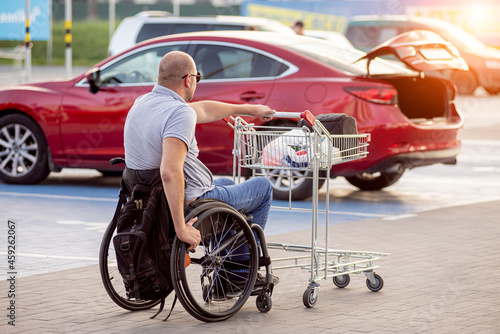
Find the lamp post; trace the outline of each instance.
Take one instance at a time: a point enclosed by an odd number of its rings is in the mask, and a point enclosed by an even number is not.
[[[65,3],[65,55],[66,73],[66,77],[71,77],[72,73],[72,50],[71,46],[72,40],[72,35],[71,31],[72,27],[72,7],[71,0],[66,0]]]
[[[26,0],[26,20],[25,47],[25,59],[26,75],[25,79],[27,83],[31,81],[31,72],[32,68],[31,61],[31,44],[30,23],[30,6],[31,8],[30,0]]]

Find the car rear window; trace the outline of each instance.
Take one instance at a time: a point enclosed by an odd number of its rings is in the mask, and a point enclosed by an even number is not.
[[[314,43],[297,43],[284,46],[288,49],[306,56],[341,71],[356,75],[363,75],[367,74],[367,60],[357,61],[366,54],[360,50],[350,49],[338,48],[327,42],[318,41]],[[413,72],[391,61],[387,61],[376,58],[370,64],[370,74],[375,75],[379,74],[412,73]]]
[[[187,23],[186,24],[182,23],[177,23],[173,25],[173,31],[170,33],[174,34],[192,32],[204,31],[209,30],[209,26],[207,24]]]
[[[403,27],[387,25],[383,25],[379,23],[375,23],[372,25],[369,24],[365,25],[357,25],[349,26],[346,32],[346,36],[348,40],[352,43],[354,47],[363,51],[367,51],[391,38],[406,31]]]
[[[227,25],[217,24],[212,26],[212,30],[219,30],[217,31],[224,30],[244,30],[245,27],[241,25]]]
[[[138,43],[145,40],[156,37],[170,34],[170,29],[171,31],[172,24],[158,23],[145,23],[139,32],[137,37],[136,39],[136,43]]]

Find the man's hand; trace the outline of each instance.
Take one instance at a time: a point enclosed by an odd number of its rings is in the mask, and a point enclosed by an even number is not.
[[[183,231],[176,232],[178,238],[182,241],[190,245],[187,251],[189,251],[195,248],[200,244],[201,240],[201,236],[200,231],[193,227],[193,224],[197,221],[198,217],[194,217],[187,222]]]
[[[248,105],[251,106],[254,110],[252,115],[259,117],[263,121],[270,121],[272,118],[272,113],[273,115],[276,111],[264,105]]]

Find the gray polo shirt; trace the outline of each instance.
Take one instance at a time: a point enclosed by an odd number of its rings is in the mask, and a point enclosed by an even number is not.
[[[206,166],[198,158],[199,151],[195,135],[195,129],[197,118],[196,112],[177,94],[171,90],[162,86],[156,85],[150,93],[137,98],[129,112],[125,123],[124,134],[125,159],[127,167],[132,169],[143,170],[160,169],[163,139],[170,137],[182,140],[188,148],[184,166],[184,171],[186,182],[185,199],[188,201],[196,198],[213,188],[213,176]]]

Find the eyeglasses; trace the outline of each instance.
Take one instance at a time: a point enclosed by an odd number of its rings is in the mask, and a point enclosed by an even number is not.
[[[197,72],[197,74],[187,74],[181,78],[183,79],[185,78],[189,75],[196,77],[196,82],[199,82],[201,78],[201,76],[200,72]]]

